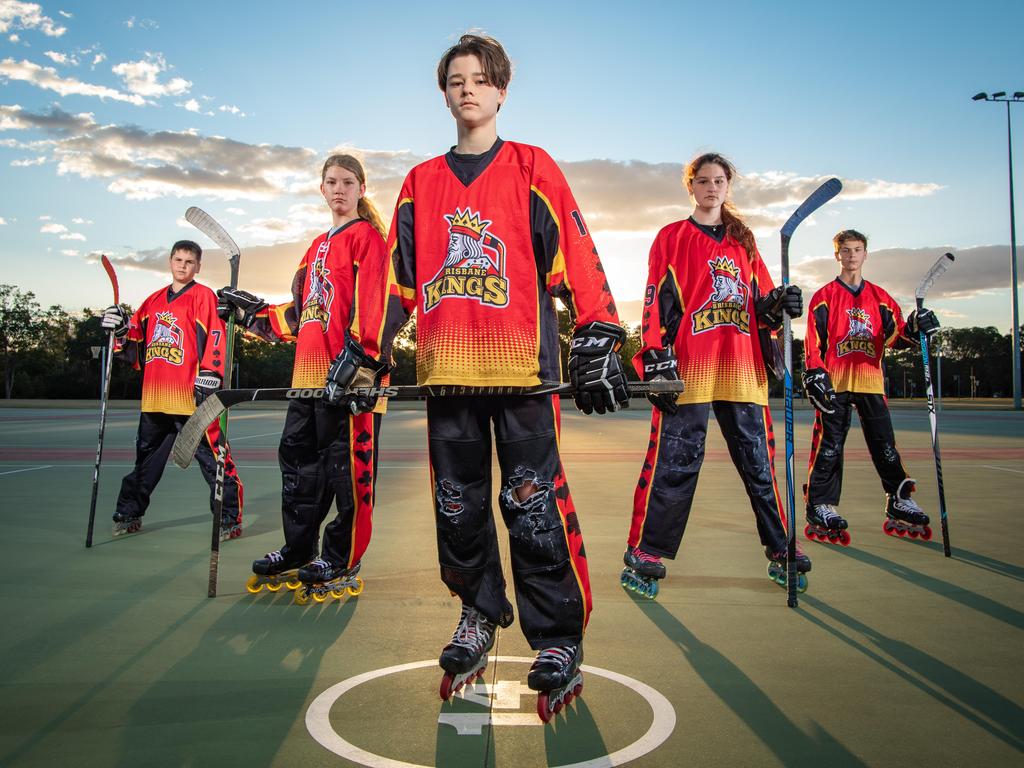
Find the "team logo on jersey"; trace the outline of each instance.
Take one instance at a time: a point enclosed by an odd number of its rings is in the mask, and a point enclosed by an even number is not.
[[[860,352],[872,358],[876,357],[876,351],[873,328],[869,314],[861,308],[853,308],[846,310],[849,322],[849,329],[847,334],[837,345],[837,357],[841,357],[854,352]]]
[[[325,264],[329,246],[329,239],[322,242],[318,248],[316,257],[310,267],[309,292],[303,304],[299,322],[299,328],[309,322],[319,322],[325,332],[330,322],[330,310],[334,293],[334,285],[328,278],[332,271]]]
[[[468,207],[464,210],[456,208],[455,213],[443,216],[449,225],[448,249],[444,263],[434,278],[423,286],[424,312],[429,312],[444,299],[462,299],[473,300],[488,306],[503,307],[508,304],[508,281],[505,276],[505,262],[506,250],[503,241],[488,230],[493,221],[483,220],[479,213],[472,212]]]
[[[723,255],[707,262],[709,267],[712,285],[712,291],[706,303],[692,315],[692,333],[697,334],[726,326],[732,326],[744,333],[749,333],[750,317],[746,308],[749,289],[743,282],[740,275],[740,270],[732,259]]]
[[[170,311],[156,313],[153,332],[146,348],[145,363],[158,359],[164,360],[173,365],[181,365],[184,359],[183,345],[182,340],[183,336],[182,331],[177,324],[176,317]]]

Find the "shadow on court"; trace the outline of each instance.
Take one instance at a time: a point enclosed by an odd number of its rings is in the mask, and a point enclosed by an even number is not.
[[[796,726],[740,668],[716,649],[702,642],[670,612],[659,603],[629,594],[635,605],[663,634],[677,645],[684,657],[712,692],[741,719],[783,765],[795,768],[849,767],[866,765],[816,722],[813,735],[806,733]]]

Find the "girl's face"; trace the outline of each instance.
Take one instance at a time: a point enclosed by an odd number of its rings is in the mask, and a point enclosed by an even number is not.
[[[359,199],[365,194],[365,184],[361,184],[355,174],[350,170],[337,166],[331,166],[326,171],[320,190],[333,214],[348,217],[355,217]]]
[[[697,171],[694,177],[687,185],[688,190],[695,200],[698,207],[705,208],[713,208],[720,207],[726,202],[729,190],[729,180],[726,173],[726,169],[716,163],[705,163]]]
[[[451,59],[448,68],[445,92],[446,103],[458,123],[470,127],[484,124],[495,119],[499,107],[505,99],[506,90],[497,88],[489,83],[479,59],[476,55],[468,54]]]

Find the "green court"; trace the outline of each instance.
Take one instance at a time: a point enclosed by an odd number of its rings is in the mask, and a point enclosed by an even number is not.
[[[894,408],[894,423],[904,460],[918,481],[917,501],[932,515],[934,539],[927,543],[883,535],[883,496],[856,424],[848,441],[842,512],[850,521],[853,542],[849,549],[803,541],[815,564],[798,610],[787,609],[785,592],[768,579],[749,506],[716,425],[710,426],[707,456],[686,538],[656,601],[643,600],[618,586],[633,494],[648,438],[649,408],[639,406],[617,415],[584,417],[567,404],[563,412],[562,456],[586,542],[595,606],[585,641],[584,695],[546,727],[535,715],[536,696],[525,687],[530,652],[516,625],[500,632],[485,682],[447,704],[439,700],[436,658],[458,620],[459,606],[439,581],[428,481],[424,411],[417,404],[393,409],[384,421],[373,541],[363,563],[364,592],[358,597],[299,606],[287,590],[250,595],[245,588],[251,561],[281,544],[277,450],[283,409],[233,410],[230,439],[245,489],[245,535],[222,545],[218,597],[206,598],[210,527],[206,487],[198,470],[168,467],[139,534],[111,539],[110,518],[121,477],[131,466],[138,413],[127,404],[110,411],[94,548],[84,548],[98,415],[95,403],[0,408],[0,529],[7,576],[2,587],[0,766],[588,766],[1007,766],[1024,764],[1024,552],[1019,525],[1024,501],[1024,415],[1008,411],[948,406],[939,418],[954,557],[943,558],[928,418],[921,403]],[[797,410],[797,466],[802,483],[810,437],[811,411]],[[782,408],[775,404],[779,480],[783,483]]]

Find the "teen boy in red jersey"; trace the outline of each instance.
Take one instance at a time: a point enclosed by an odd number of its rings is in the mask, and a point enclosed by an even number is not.
[[[143,373],[142,400],[135,468],[123,479],[113,519],[115,536],[139,530],[152,493],[160,479],[175,437],[196,406],[222,386],[226,328],[216,312],[217,300],[212,290],[193,281],[201,266],[202,249],[194,241],[182,240],[173,245],[169,260],[172,284],[155,292],[142,303],[130,319],[118,305],[106,309],[101,326],[114,333],[120,355]],[[221,536],[226,539],[241,536],[242,486],[229,450],[226,454]],[[199,446],[196,456],[202,473],[210,487],[211,512],[215,509],[216,462],[213,451],[219,435],[219,426],[215,421],[206,432],[207,441]]]
[[[807,396],[816,409],[806,492],[808,536],[816,540],[848,544],[847,521],[835,511],[840,499],[845,441],[851,424],[852,408],[856,408],[871,457],[886,494],[886,533],[930,537],[929,518],[910,497],[915,481],[909,477],[897,450],[885,394],[881,367],[885,348],[917,347],[921,330],[929,336],[937,331],[940,323],[931,309],[914,310],[904,323],[899,305],[886,291],[862,278],[863,265],[868,256],[866,236],[853,229],[839,232],[834,238],[835,257],[842,270],[836,279],[819,289],[811,299],[805,343],[806,368],[803,379]]]
[[[594,243],[561,171],[543,149],[499,139],[495,121],[506,96],[512,68],[503,48],[492,38],[467,33],[442,56],[437,69],[438,84],[457,125],[458,140],[448,153],[416,166],[404,180],[388,240],[397,280],[386,335],[390,339],[407,315],[417,311],[417,373],[420,384],[527,386],[561,378],[554,296],[572,311],[575,327],[569,363],[576,405],[586,413],[618,410],[628,398],[619,351],[625,337]],[[551,396],[519,397],[436,397],[427,400],[429,450],[442,581],[463,603],[459,625],[439,659],[446,673],[440,692],[444,698],[484,666],[498,626],[510,626],[514,612],[507,598],[491,508],[491,428],[501,468],[500,507],[509,531],[512,569],[522,629],[532,648],[539,652],[527,682],[539,695],[541,717],[547,716],[581,684],[582,637],[592,605],[581,532],[558,453],[559,405]]]

